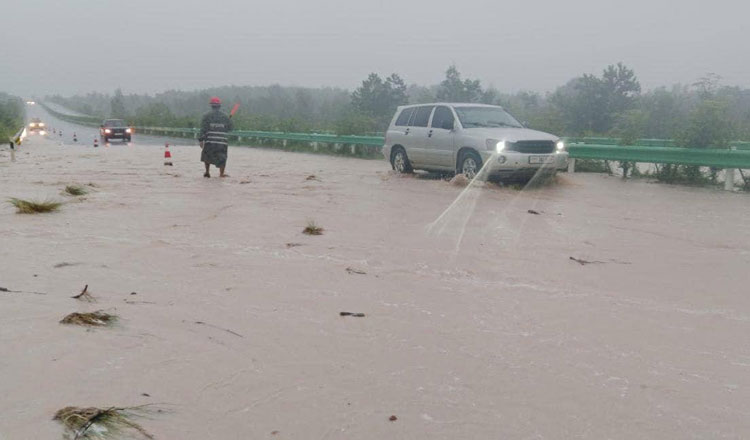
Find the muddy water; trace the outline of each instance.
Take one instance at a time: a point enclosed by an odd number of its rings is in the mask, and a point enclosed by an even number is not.
[[[750,206],[746,195],[589,175],[562,176],[558,185],[523,192],[499,187],[472,188],[449,210],[463,189],[443,181],[396,176],[381,162],[240,148],[230,150],[229,179],[203,179],[197,146],[173,148],[174,167],[163,167],[162,150],[149,144],[118,148],[62,146],[34,137],[10,165],[7,151],[0,152],[0,197],[51,198],[68,201],[57,214],[17,216],[10,205],[0,204],[0,287],[47,294],[0,293],[0,439],[58,439],[62,429],[50,418],[66,405],[93,406],[157,404],[166,411],[139,422],[160,439],[310,438],[315,439],[454,438],[746,438],[750,436],[750,303],[746,271],[750,258]],[[90,330],[58,324],[68,312],[98,310],[120,316],[114,328]],[[65,183],[94,184],[89,195],[77,200],[60,194]],[[87,284],[97,303],[82,303],[70,298]],[[324,236],[310,237],[301,232],[311,219],[325,229]],[[340,317],[341,311],[364,313],[366,317]],[[592,262],[583,266],[569,257]]]

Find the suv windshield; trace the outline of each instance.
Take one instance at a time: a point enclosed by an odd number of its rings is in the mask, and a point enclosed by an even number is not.
[[[456,112],[464,128],[489,127],[505,127],[524,128],[516,119],[500,107],[478,107],[455,107]]]
[[[119,119],[117,120],[107,120],[104,125],[108,127],[123,127],[126,125],[124,121]]]

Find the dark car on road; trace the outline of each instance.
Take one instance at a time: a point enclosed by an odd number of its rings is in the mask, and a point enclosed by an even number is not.
[[[104,142],[109,142],[110,139],[121,139],[124,141],[130,142],[132,133],[133,132],[132,128],[128,126],[124,120],[118,119],[105,119],[100,127],[100,136]]]

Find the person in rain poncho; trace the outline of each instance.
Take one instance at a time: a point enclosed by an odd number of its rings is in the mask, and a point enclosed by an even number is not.
[[[200,133],[198,138],[202,149],[201,160],[205,165],[205,170],[204,177],[210,178],[210,165],[216,166],[220,172],[220,177],[229,177],[225,173],[228,151],[228,138],[227,134],[233,129],[232,120],[227,114],[221,111],[221,101],[218,97],[214,97],[209,101],[212,109],[209,113],[204,115],[202,119]]]

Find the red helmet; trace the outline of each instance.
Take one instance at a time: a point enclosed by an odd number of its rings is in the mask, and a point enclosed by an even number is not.
[[[216,97],[212,97],[210,100],[210,104],[213,105],[221,105],[221,102],[220,98]]]

